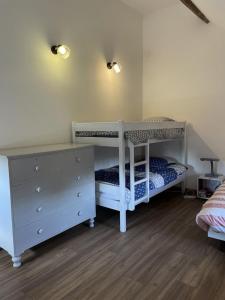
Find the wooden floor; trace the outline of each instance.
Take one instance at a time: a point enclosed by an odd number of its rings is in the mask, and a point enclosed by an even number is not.
[[[19,299],[23,300],[36,299],[68,299],[125,300],[139,300],[146,299],[150,300],[165,299],[183,300],[188,299],[204,300],[225,299],[225,253],[221,250],[219,241],[208,239],[205,233],[195,225],[195,217],[202,204],[200,200],[182,199],[182,196],[172,193],[168,196],[162,195],[157,197],[148,205],[142,205],[133,213],[129,213],[128,220],[129,228],[127,234],[120,234],[118,228],[118,214],[109,210],[99,209],[96,228],[92,230],[83,224],[25,253],[23,258],[24,264],[22,268],[16,270],[12,268],[10,258],[4,251],[0,251],[0,299]]]

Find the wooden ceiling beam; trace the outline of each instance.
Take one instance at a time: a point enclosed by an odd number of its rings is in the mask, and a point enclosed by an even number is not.
[[[194,1],[188,0],[179,0],[188,8],[198,17],[204,22],[209,25],[210,21],[202,12],[193,2]]]

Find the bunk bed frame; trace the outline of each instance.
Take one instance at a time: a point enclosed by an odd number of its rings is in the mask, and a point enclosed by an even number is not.
[[[144,202],[148,203],[151,197],[177,184],[182,183],[182,190],[185,191],[185,175],[181,175],[177,180],[166,186],[159,189],[151,191],[149,189],[149,145],[157,143],[177,141],[179,139],[150,139],[144,143],[134,144],[125,138],[125,133],[133,131],[142,131],[154,129],[184,129],[184,134],[181,139],[182,141],[182,163],[186,165],[187,161],[187,139],[186,122],[173,122],[169,121],[165,122],[127,122],[120,121],[116,122],[79,123],[72,122],[72,137],[73,143],[82,143],[91,144],[96,146],[113,147],[117,147],[119,150],[119,188],[118,186],[119,196],[117,194],[118,201],[102,197],[99,197],[97,192],[96,199],[98,205],[113,209],[120,212],[120,232],[126,232],[126,210],[134,211],[137,205]],[[131,198],[128,204],[126,201],[125,169],[126,159],[126,148],[129,147],[130,173],[130,192]],[[76,132],[118,132],[118,137],[100,137],[76,136]],[[146,183],[146,195],[140,199],[135,200],[135,186],[142,183]],[[138,181],[135,181],[135,167],[140,166],[141,165],[145,165],[146,177]],[[143,161],[135,163],[135,148],[144,147],[145,151],[145,157]]]
[[[210,227],[208,231],[208,237],[211,238],[223,241],[225,241],[225,233],[221,232],[216,232]]]

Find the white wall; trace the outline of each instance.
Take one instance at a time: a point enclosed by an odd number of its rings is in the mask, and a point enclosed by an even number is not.
[[[70,141],[70,129],[72,120],[83,121],[89,121],[134,120],[141,119],[142,109],[142,17],[118,0],[22,0],[18,1],[10,0],[2,0],[0,4],[0,34],[1,38],[0,61],[0,148],[27,145],[62,142]],[[71,57],[66,61],[52,55],[50,51],[50,46],[59,43],[66,43],[71,49]],[[106,69],[106,62],[113,59],[120,62],[123,67],[122,73],[118,76]]]
[[[225,28],[212,22],[208,26],[198,19],[184,6],[178,2],[178,4],[156,12],[145,18],[144,23],[144,68],[143,91],[143,116],[146,117],[159,115],[168,116],[180,120],[187,120],[191,125],[189,132],[189,154],[188,152],[189,163],[194,166],[194,173],[200,173],[208,171],[208,166],[201,163],[198,159],[203,156],[218,157],[222,160],[219,166],[219,170],[225,174],[224,159],[225,161],[225,140],[224,136],[225,120],[224,114],[225,110]],[[195,187],[196,177],[193,173],[189,179],[189,186]]]

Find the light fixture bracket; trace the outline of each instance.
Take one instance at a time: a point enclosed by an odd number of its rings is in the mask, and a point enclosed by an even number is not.
[[[57,55],[59,53],[57,52],[58,48],[62,45],[55,45],[51,47],[51,52],[55,55]]]
[[[112,70],[113,66],[114,66],[118,63],[114,62],[108,62],[107,64],[107,68],[110,70]]]
[[[70,55],[70,51],[69,47],[63,44],[58,44],[60,45],[53,45],[51,48],[51,52],[55,55],[57,55],[63,58],[63,59],[67,59]]]
[[[113,62],[109,62],[107,63],[107,67],[110,71],[111,70],[113,69],[117,74],[121,72],[121,67],[119,63],[115,61],[111,61]]]

